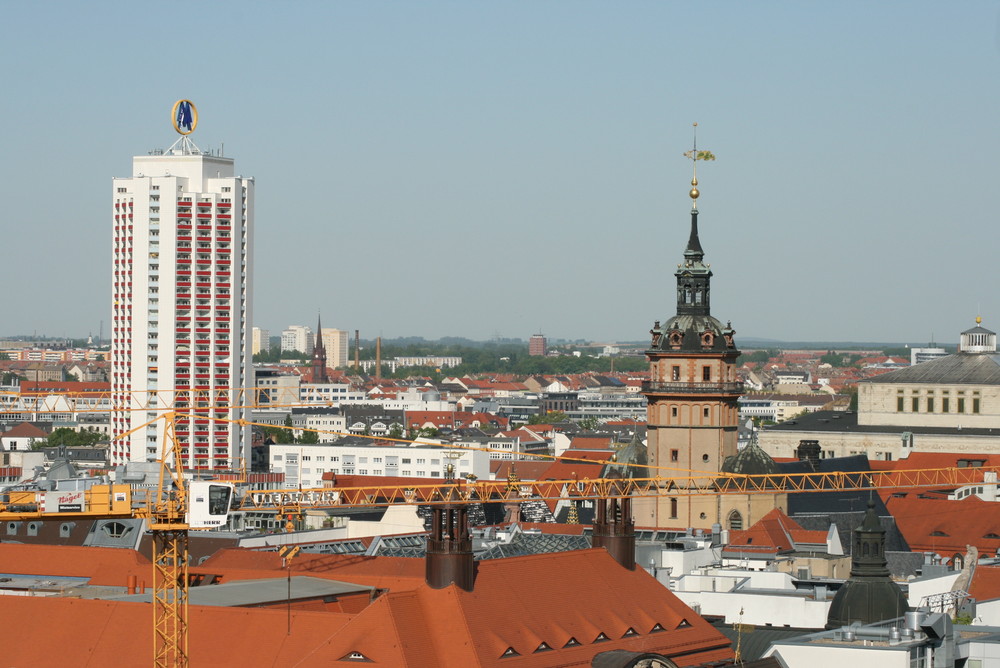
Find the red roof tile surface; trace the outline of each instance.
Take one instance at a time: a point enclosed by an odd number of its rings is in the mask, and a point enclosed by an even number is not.
[[[358,612],[191,606],[189,613],[189,653],[192,665],[297,666],[358,665],[345,659],[355,652],[377,665],[401,667],[514,666],[533,668],[560,666],[588,667],[596,653],[617,649],[665,654],[682,667],[733,659],[730,642],[642,569],[629,570],[618,565],[603,548],[579,551],[479,561],[472,593],[452,586],[434,590],[423,582],[424,560],[417,559],[299,554],[289,567],[295,572],[387,589]],[[19,639],[4,645],[4,662],[11,666],[86,665],[146,665],[153,650],[150,604],[43,597],[6,597],[0,612],[0,625],[6,637]],[[224,580],[286,577],[277,554],[227,549],[191,571],[223,575]],[[40,558],[68,547],[32,546]],[[81,571],[59,556],[63,566]],[[51,644],[56,629],[59,645]],[[93,557],[84,559],[93,568]]]

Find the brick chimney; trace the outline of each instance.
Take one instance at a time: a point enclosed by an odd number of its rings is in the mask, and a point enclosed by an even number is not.
[[[625,496],[621,498],[601,498],[596,500],[596,516],[593,528],[592,547],[604,547],[617,562],[630,570],[635,570],[635,536],[631,505],[631,497]],[[612,488],[612,494],[620,493],[620,489]]]
[[[454,584],[467,591],[472,591],[474,584],[474,563],[468,517],[468,506],[464,504],[445,504],[432,507],[432,524],[426,551],[426,583],[433,588],[440,589]]]

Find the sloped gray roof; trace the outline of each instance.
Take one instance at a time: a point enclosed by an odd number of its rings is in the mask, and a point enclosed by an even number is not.
[[[1000,355],[968,353],[957,353],[883,374],[862,382],[877,384],[917,383],[1000,385]]]
[[[306,599],[373,591],[373,587],[351,583],[308,576],[293,576],[289,579],[282,578],[236,581],[190,588],[188,598],[190,605],[197,605],[234,607],[259,605],[278,601]],[[152,598],[152,591],[142,594],[136,594],[113,597],[109,600],[150,602]]]
[[[580,535],[528,534],[521,533],[514,536],[510,543],[500,543],[489,548],[477,555],[477,559],[481,560],[538,554],[587,549],[591,547],[590,538]]]

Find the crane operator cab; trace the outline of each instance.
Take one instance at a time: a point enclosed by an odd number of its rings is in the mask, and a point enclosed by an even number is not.
[[[207,529],[220,527],[226,525],[234,493],[234,485],[230,484],[211,481],[189,481],[188,486],[188,504],[187,523],[190,529]]]

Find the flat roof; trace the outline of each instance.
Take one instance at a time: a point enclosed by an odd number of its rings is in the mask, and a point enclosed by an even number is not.
[[[765,426],[762,431],[791,432],[859,433],[901,434],[907,432],[915,434],[961,436],[1000,436],[1000,429],[882,425],[858,425],[858,412],[850,411],[818,411],[798,416],[795,418],[778,424]]]

